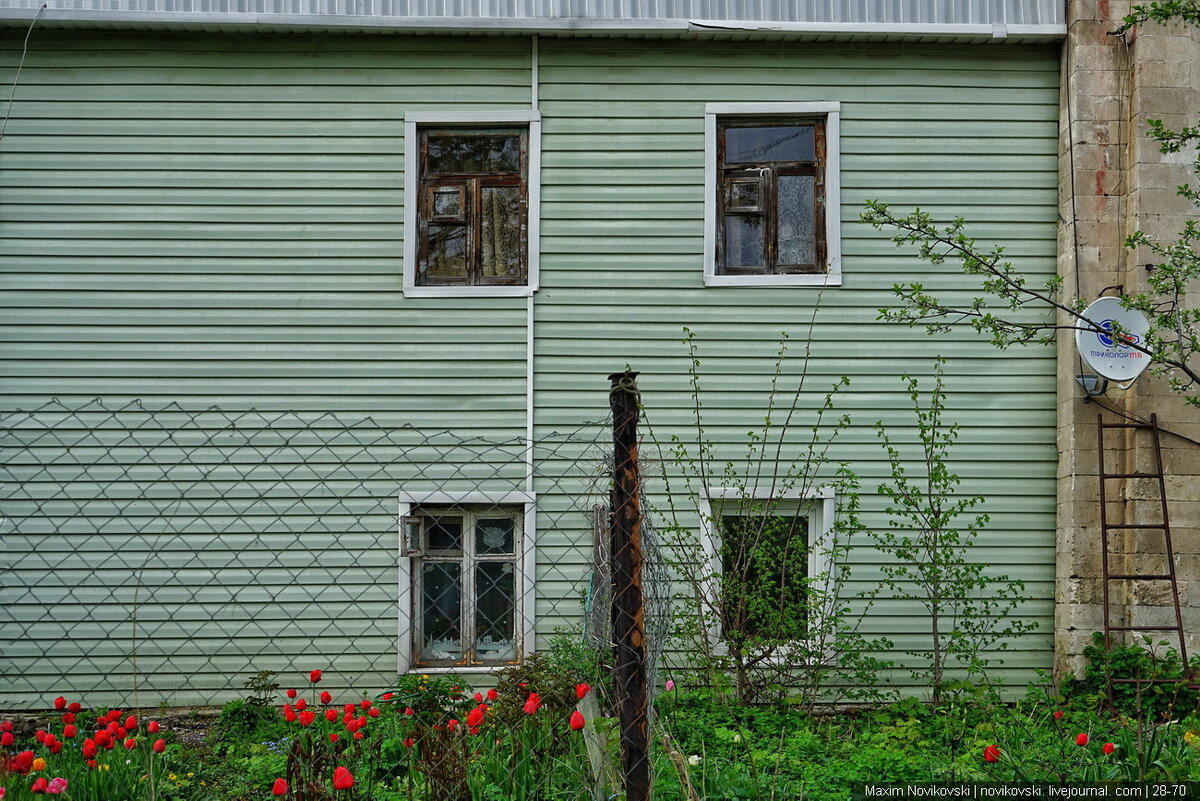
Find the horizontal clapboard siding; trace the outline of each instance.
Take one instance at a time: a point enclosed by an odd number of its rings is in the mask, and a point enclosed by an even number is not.
[[[8,461],[8,515],[40,510],[29,540],[7,550],[2,669],[21,679],[0,688],[0,706],[43,703],[86,671],[128,676],[130,635],[139,634],[138,671],[189,689],[164,700],[209,703],[234,675],[321,658],[349,685],[386,683],[395,652],[395,495],[400,486],[515,489],[524,477],[519,446],[471,454],[425,438],[436,432],[506,441],[525,433],[526,305],[524,298],[406,299],[401,292],[404,115],[407,111],[528,109],[531,77],[529,38],[69,34],[39,30],[27,57],[0,152],[0,412],[39,407],[53,397],[82,408],[57,440],[41,440]],[[1052,351],[997,352],[968,334],[934,339],[875,321],[893,286],[924,268],[856,221],[866,197],[968,219],[980,240],[1002,242],[1023,270],[1044,278],[1055,273],[1057,62],[1053,49],[542,40],[538,94],[543,117],[541,289],[535,299],[535,421],[539,439],[605,416],[609,371],[637,368],[654,434],[690,436],[689,357],[680,340],[685,324],[698,335],[707,437],[745,471],[746,431],[762,421],[781,331],[792,337],[780,387],[795,386],[806,342],[812,345],[798,417],[805,428],[833,380],[852,377],[837,406],[855,421],[830,452],[863,475],[868,525],[886,522],[874,488],[888,473],[872,423],[881,419],[910,453],[915,441],[900,372],[928,375],[934,354],[945,355],[950,418],[963,427],[954,462],[966,492],[986,494],[991,523],[977,553],[997,570],[1024,579],[1038,633],[1012,644],[999,680],[1018,686],[1049,665],[1054,555],[1054,363]],[[712,101],[841,101],[844,287],[825,291],[706,289],[702,285],[703,106]],[[586,477],[602,459],[594,426],[576,444],[539,450],[538,636],[542,645],[558,625],[578,625],[590,556],[587,511],[604,496]],[[140,398],[175,436],[150,448],[125,441],[108,413],[85,404],[99,396],[113,409]],[[899,648],[922,649],[928,624],[910,602],[877,603],[864,630],[891,635]],[[252,446],[227,463],[219,421],[189,417],[204,408],[263,413],[238,423],[251,446],[287,438],[287,452],[258,463]],[[337,426],[366,417],[396,438],[390,454],[365,463]],[[867,546],[856,553],[853,586],[877,584],[882,557]],[[139,494],[169,476],[187,509]],[[1,78],[12,80],[22,41],[15,33],[4,38]],[[932,290],[966,294],[970,286],[947,270],[925,281]],[[128,609],[153,596],[134,632]],[[133,408],[115,415],[126,426],[147,425]],[[115,702],[133,683],[121,677],[110,687]],[[290,411],[312,424],[267,421]],[[81,481],[70,460],[94,461]]]
[[[536,405],[540,430],[561,416],[585,412],[610,370],[637,369],[648,422],[657,437],[695,438],[683,326],[696,332],[705,431],[722,469],[727,458],[747,478],[762,468],[747,456],[747,430],[761,429],[782,332],[791,335],[780,385],[783,405],[806,371],[795,431],[783,452],[793,459],[826,391],[843,374],[852,380],[836,403],[853,421],[829,452],[833,462],[848,462],[863,479],[867,528],[886,526],[885,504],[873,491],[890,473],[873,424],[881,419],[899,447],[916,456],[914,416],[899,375],[908,371],[929,380],[935,354],[946,356],[947,418],[963,427],[951,459],[967,493],[986,495],[991,520],[975,551],[991,572],[1025,580],[1028,601],[1018,614],[1040,624],[1036,633],[1009,644],[996,680],[1019,688],[1050,664],[1054,573],[1055,428],[1053,350],[999,352],[967,333],[936,338],[877,322],[878,309],[892,302],[891,285],[919,277],[930,290],[967,297],[972,285],[947,268],[935,274],[857,219],[867,198],[923,209],[946,221],[962,214],[980,241],[1004,243],[1007,253],[1038,282],[1055,274],[1058,84],[1056,55],[1049,49],[966,50],[607,42],[602,46],[542,42],[539,88],[543,115],[543,280],[536,307]],[[703,287],[704,109],[706,103],[840,101],[843,287],[826,290]],[[863,626],[864,634],[891,636],[897,652],[929,648],[927,617],[914,602],[880,597]],[[871,548],[869,531],[852,560],[851,591],[877,588],[887,557]],[[658,480],[651,501],[666,509],[665,486]]]

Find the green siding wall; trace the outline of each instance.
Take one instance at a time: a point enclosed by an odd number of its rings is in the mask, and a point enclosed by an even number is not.
[[[852,377],[838,407],[855,420],[832,454],[863,474],[870,524],[884,524],[872,491],[887,469],[871,425],[883,419],[902,443],[915,442],[900,372],[929,375],[934,354],[946,355],[950,416],[963,427],[955,458],[965,492],[986,494],[992,520],[979,550],[983,561],[1026,581],[1038,632],[1013,645],[999,678],[1020,685],[1050,663],[1054,561],[1054,354],[1050,349],[1000,353],[966,333],[938,339],[875,322],[876,309],[890,302],[889,287],[926,269],[856,219],[866,197],[969,219],[980,240],[1001,242],[1020,267],[1041,277],[1054,275],[1058,80],[1056,48],[542,39],[538,91],[543,119],[541,285],[535,300],[535,418],[538,437],[604,416],[609,371],[638,369],[649,420],[659,437],[688,431],[690,405],[682,325],[697,333],[708,434],[734,460],[763,413],[781,331],[790,332],[793,380],[817,301],[803,409],[813,409],[836,376]],[[525,299],[404,299],[401,290],[404,112],[412,110],[529,108],[531,42],[525,37],[472,38],[86,34],[38,30],[33,37],[0,153],[0,262],[3,296],[0,402],[4,410],[92,398],[369,416],[384,424],[503,438],[522,435],[525,424]],[[702,287],[703,104],[740,101],[841,101],[843,287],[825,290]],[[540,532],[539,633],[569,620],[588,554],[570,546],[583,535],[563,525]],[[244,641],[251,650],[277,639],[328,590],[316,578],[310,586],[278,588],[285,597]],[[355,588],[365,600],[347,631],[369,630],[371,615],[390,616],[395,554],[364,552],[378,581]],[[6,610],[26,620],[81,614],[81,608],[30,599],[37,575],[16,573],[1,591]],[[921,647],[922,618],[911,604],[879,602],[866,629],[891,634],[899,648]],[[214,648],[221,631],[178,630],[190,642],[148,661],[144,669],[188,672],[188,649]],[[61,678],[34,660],[41,644],[19,643],[6,666],[49,693]],[[119,670],[121,628],[99,623],[91,636]],[[371,636],[355,645],[365,663],[394,651],[394,638]],[[22,43],[14,32],[3,39],[1,80],[11,81]],[[949,269],[925,282],[937,291],[970,291]],[[864,549],[855,578],[877,581],[879,555]],[[560,521],[571,502],[542,485],[548,514]],[[69,552],[80,544],[61,533],[29,546]],[[30,702],[0,687],[0,706]],[[255,587],[245,586],[246,614],[257,610]]]

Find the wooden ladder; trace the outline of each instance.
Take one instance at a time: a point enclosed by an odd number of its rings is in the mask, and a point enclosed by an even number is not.
[[[1100,505],[1104,640],[1106,653],[1112,653],[1112,632],[1130,631],[1149,632],[1173,632],[1178,640],[1185,680],[1193,689],[1197,686],[1188,663],[1171,535],[1159,429],[1156,415],[1151,415],[1149,423],[1105,423],[1102,414],[1097,416]],[[1174,609],[1175,626],[1112,625],[1110,587],[1112,581],[1146,581],[1169,582]],[[1148,479],[1157,480],[1162,523],[1140,524],[1112,524],[1108,522],[1107,507],[1107,484],[1109,480]],[[1165,543],[1165,573],[1110,573],[1110,532],[1129,530],[1148,533],[1161,530]],[[1105,431],[1113,429],[1149,430],[1153,438],[1154,472],[1108,472],[1105,463]],[[1117,683],[1149,684],[1156,683],[1180,683],[1180,679],[1158,678],[1112,678],[1110,666],[1106,666],[1107,687],[1110,704],[1113,700],[1113,685]]]

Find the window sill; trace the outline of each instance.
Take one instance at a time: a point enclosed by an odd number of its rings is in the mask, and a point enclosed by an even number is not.
[[[409,286],[404,288],[403,292],[406,297],[417,298],[474,298],[499,297],[530,297],[537,291],[537,286]]]
[[[841,275],[833,272],[822,274],[762,275],[719,275],[705,274],[703,283],[708,287],[825,287],[842,286]]]
[[[434,666],[428,667],[412,666],[405,673],[410,674],[427,675],[492,674],[521,663],[514,662],[505,664],[466,666]]]

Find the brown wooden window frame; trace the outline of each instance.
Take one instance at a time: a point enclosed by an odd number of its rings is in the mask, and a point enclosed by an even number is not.
[[[499,124],[494,126],[464,125],[423,125],[418,128],[418,168],[415,285],[421,287],[523,287],[529,284],[530,269],[529,248],[529,195],[530,133],[528,124]],[[519,139],[519,164],[516,172],[434,172],[429,169],[428,147],[430,136],[469,136],[490,137],[516,135]],[[489,187],[515,186],[519,188],[518,213],[519,274],[512,276],[484,276],[482,266],[483,191]],[[430,276],[426,269],[429,253],[429,229],[431,225],[440,227],[461,226],[465,229],[466,275],[461,279],[446,280]],[[457,189],[460,197],[459,213],[454,216],[434,214],[433,192],[441,189]]]
[[[767,115],[737,116],[722,115],[717,118],[716,186],[711,189],[716,192],[715,274],[719,276],[817,275],[826,274],[829,268],[826,220],[826,118],[822,116]],[[778,231],[779,223],[778,178],[792,175],[812,176],[814,180],[813,200],[814,214],[813,227],[815,261],[811,264],[798,265],[778,264]],[[814,158],[809,161],[726,162],[726,133],[730,128],[751,127],[787,127],[812,126],[814,130]],[[727,264],[726,217],[757,217],[763,220],[763,262],[761,266],[731,266]],[[729,201],[733,184],[758,182],[759,200],[757,206],[732,206]]]

